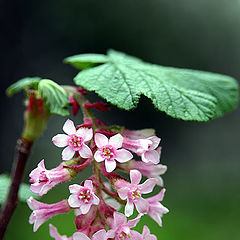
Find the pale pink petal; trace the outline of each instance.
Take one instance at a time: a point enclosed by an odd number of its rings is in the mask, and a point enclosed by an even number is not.
[[[109,145],[111,145],[115,148],[117,149],[122,147],[123,140],[123,136],[122,138],[121,134],[117,134],[115,135],[111,137],[110,137],[109,141]]]
[[[82,137],[84,140],[84,142],[87,142],[91,140],[93,136],[93,131],[92,129],[84,128],[80,128],[77,130],[77,134],[75,135]]]
[[[57,227],[55,227],[51,224],[49,224],[49,228],[50,236],[56,240],[68,240],[68,239],[66,235],[61,236],[58,232],[56,228]]]
[[[70,185],[69,188],[70,193],[77,193],[80,189],[84,188],[83,187],[77,184],[72,184],[74,185]]]
[[[95,142],[98,148],[100,148],[106,145],[108,145],[108,138],[104,135],[100,133],[96,133],[94,139]]]
[[[125,207],[125,214],[128,218],[129,217],[133,214],[134,207],[133,202],[131,202],[128,200],[127,199],[127,203]]]
[[[111,229],[107,232],[107,239],[110,238],[111,239],[115,237],[115,231]]]
[[[114,228],[118,228],[118,227],[126,224],[127,223],[127,219],[125,215],[121,213],[117,212],[115,212],[113,213],[114,219]]]
[[[116,162],[113,160],[110,161],[106,160],[105,161],[105,165],[107,173],[108,172],[112,172],[116,167]]]
[[[146,213],[148,209],[149,205],[148,201],[146,199],[140,198],[139,197],[138,201],[135,202],[135,206],[138,212],[141,213]]]
[[[69,135],[76,134],[76,129],[74,125],[73,120],[72,122],[69,118],[64,124],[63,127],[63,131],[67,134]]]
[[[143,154],[144,158],[147,159],[148,163],[149,161],[155,164],[158,164],[160,161],[160,156],[156,150],[152,150],[148,151],[144,153]]]
[[[68,145],[68,142],[69,136],[65,134],[58,134],[52,138],[52,141],[54,144],[55,145],[58,147],[64,147]]]
[[[140,183],[142,176],[142,174],[137,170],[130,170],[130,176],[131,184],[136,184],[136,185]]]
[[[156,184],[156,179],[152,178],[148,179],[144,182],[145,183],[139,185],[140,188],[142,193],[144,193],[144,194],[152,192],[153,189]]]
[[[79,200],[77,195],[75,194],[73,194],[69,196],[68,201],[69,205],[73,208],[81,207],[80,206],[81,204]]]
[[[73,235],[73,240],[92,240],[83,233],[79,232],[75,232]]]
[[[62,152],[62,159],[65,160],[71,160],[73,157],[75,153],[74,149],[73,151],[69,146],[65,148]]]
[[[86,187],[90,189],[91,190],[93,190],[93,185],[91,180],[85,180],[84,185],[84,187]]]
[[[80,206],[80,209],[83,215],[84,214],[88,213],[88,211],[89,211],[92,204],[84,204]]]
[[[143,215],[144,214],[138,214],[138,216],[134,219],[128,221],[128,226],[131,228],[135,227],[138,223]]]
[[[32,220],[30,220],[32,215],[33,215],[33,212],[30,216],[29,222],[32,224],[34,223],[33,230],[33,232],[36,232],[38,229],[47,219],[43,218],[37,218],[35,222],[32,222]]]
[[[45,192],[43,192],[42,189],[43,185],[41,183],[41,185],[38,183],[34,183],[36,184],[31,184],[30,189],[32,192],[38,194],[40,197],[44,195],[45,194],[47,193]]]
[[[101,151],[99,150],[97,150],[94,155],[94,157],[97,162],[101,162],[105,160],[106,159],[101,156]]]
[[[39,162],[38,167],[44,169],[42,170],[46,170],[44,162],[44,159],[42,159],[40,163]]]
[[[100,230],[94,234],[93,233],[92,240],[106,240],[107,239],[107,235],[105,230],[103,229]]]
[[[156,149],[159,144],[161,139],[155,136],[150,137],[148,139],[152,141],[152,143],[149,149],[149,150],[153,150]]]
[[[119,188],[118,193],[119,197],[123,200],[127,199],[129,188],[125,187],[120,189]]]
[[[158,213],[152,213],[151,215],[149,214],[159,225],[160,226],[162,227],[162,221],[161,217],[163,217]]]
[[[93,156],[92,153],[91,149],[84,143],[83,143],[80,150],[79,151],[79,155],[83,158],[91,158]]]
[[[158,176],[156,178],[155,176],[156,182],[156,184],[159,186],[163,187],[164,186],[164,182],[162,178],[163,177]]]
[[[118,150],[117,149],[115,158],[118,162],[122,163],[126,162],[132,159],[133,157],[133,156],[130,151],[123,149],[119,149],[121,150]]]
[[[153,202],[158,202],[163,200],[166,189],[164,187],[158,194],[150,198],[148,198],[148,201]]]
[[[93,202],[91,202],[95,205],[98,205],[100,201],[98,197],[93,193],[92,195],[93,199]]]

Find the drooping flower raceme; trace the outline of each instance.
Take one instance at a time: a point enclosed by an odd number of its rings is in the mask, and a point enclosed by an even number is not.
[[[51,170],[46,169],[44,164],[44,160],[42,160],[38,165],[38,167],[32,171],[29,175],[31,184],[30,189],[33,193],[37,193],[40,197],[41,196],[45,194],[52,188],[59,183],[63,182],[68,181],[71,179],[71,175],[67,168],[64,167],[64,163],[61,164],[57,167]]]
[[[132,170],[131,169],[130,174],[131,183],[130,183],[123,181],[117,181],[115,184],[119,197],[124,200],[127,200],[127,203],[125,207],[125,215],[128,217],[132,215],[133,214],[134,206],[135,206],[138,212],[141,213],[145,213],[148,211],[149,205],[148,201],[146,199],[142,198],[142,194],[146,194],[152,192],[153,189],[156,184],[156,180],[153,178],[147,179],[143,184],[139,184],[141,180],[142,176],[140,172],[137,170]]]
[[[62,155],[62,159],[64,160],[68,160],[72,159],[76,151],[77,152],[78,152],[81,157],[84,158],[91,158],[92,156],[92,152],[90,148],[88,147],[86,143],[87,143],[92,139],[93,133],[92,129],[84,128],[79,128],[77,131],[76,129],[73,122],[72,121],[68,119],[65,123],[63,127],[63,131],[67,134],[58,134],[52,138],[53,143],[57,146],[60,147],[67,147],[63,150]]]
[[[83,123],[78,125],[77,130],[73,122],[69,119],[64,123],[63,130],[66,134],[58,134],[52,138],[53,143],[59,147],[65,147],[62,153],[62,160],[68,160],[63,162],[57,167],[50,170],[46,170],[43,159],[38,165],[30,174],[31,191],[41,196],[45,194],[57,184],[71,180],[78,174],[92,164],[92,168],[93,175],[81,183],[74,183],[68,187],[70,192],[68,199],[59,202],[51,204],[42,203],[31,197],[27,201],[29,206],[33,211],[30,217],[29,222],[34,225],[33,230],[35,231],[46,221],[53,216],[73,210],[76,216],[75,221],[76,228],[72,236],[60,235],[55,227],[50,224],[50,236],[56,240],[157,240],[156,236],[150,233],[149,229],[145,225],[142,234],[132,229],[140,221],[142,214],[147,214],[153,218],[160,226],[162,225],[161,218],[169,210],[161,204],[165,190],[164,188],[155,196],[148,198],[143,198],[143,194],[151,193],[156,184],[162,186],[163,182],[160,176],[166,171],[167,167],[163,165],[159,164],[160,158],[161,147],[158,147],[161,138],[156,137],[154,129],[146,129],[133,131],[117,126],[109,126],[97,119],[89,112],[92,107],[101,106],[106,106],[103,104],[91,105],[85,101],[82,103],[77,101],[83,97],[72,96],[76,104],[85,109]],[[139,213],[137,218],[127,221],[127,218],[133,214],[134,206]],[[130,173],[130,183],[121,174],[121,172]],[[125,215],[116,211],[120,209],[121,205],[125,205]],[[140,183],[143,174],[148,178],[145,182]],[[132,152],[136,154],[136,160],[133,160],[133,156]],[[139,161],[139,155],[143,161]],[[112,172],[117,169],[119,172]]]
[[[72,208],[77,208],[77,213],[80,214],[85,214],[89,211],[92,204],[97,205],[99,204],[99,198],[95,195],[93,187],[92,182],[91,180],[87,180],[84,182],[84,186],[81,186],[77,184],[70,185],[69,188],[71,194],[68,200],[69,204]]]
[[[124,149],[118,149],[122,147],[123,139],[123,137],[119,134],[112,136],[108,141],[108,138],[104,135],[100,133],[96,133],[95,136],[95,141],[96,145],[99,149],[95,152],[94,157],[97,162],[100,162],[105,161],[105,165],[107,173],[108,172],[112,172],[116,167],[116,161],[120,162],[121,163],[126,162],[133,158],[133,155],[128,151]]]

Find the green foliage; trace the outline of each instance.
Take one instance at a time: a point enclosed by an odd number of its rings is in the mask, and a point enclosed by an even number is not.
[[[97,65],[101,63],[105,63],[109,61],[108,57],[102,54],[79,54],[81,55],[77,55],[70,57],[67,58],[63,61],[66,63],[70,63],[76,67],[76,68],[81,69],[85,69],[96,66]]]
[[[41,97],[46,100],[46,102],[48,105],[51,113],[52,113],[64,116],[69,115],[69,111],[64,107],[67,105],[68,101],[67,95],[64,89],[59,85],[51,80],[46,79],[42,79],[39,83],[38,87],[38,91]]]
[[[10,178],[9,176],[5,174],[1,174],[0,177],[0,205],[4,203],[8,193],[8,191],[10,184]],[[23,202],[27,202],[26,201],[30,196],[34,196],[34,198],[38,198],[38,196],[30,191],[30,186],[27,184],[24,183],[20,185],[20,188],[18,196],[19,196],[19,200]]]
[[[142,94],[151,99],[155,107],[159,110],[164,112],[174,118],[186,120],[207,121],[213,118],[221,116],[225,113],[235,108],[238,102],[238,85],[235,79],[227,76],[218,74],[160,66],[143,62],[141,60],[113,50],[110,50],[105,58],[101,59],[103,64],[99,66],[92,65],[92,68],[81,71],[74,79],[75,83],[90,91],[94,91],[109,102],[121,108],[128,110],[135,108],[137,106],[139,99]],[[88,54],[84,54],[67,58],[65,62],[69,63],[78,68],[79,64],[83,66],[94,60],[94,55]],[[102,63],[96,60],[94,63]]]
[[[22,90],[27,89],[31,87],[34,89],[37,89],[38,84],[41,79],[42,78],[36,77],[28,77],[26,78],[20,79],[20,80],[13,84],[9,87],[8,87],[6,91],[8,96],[11,96],[16,93]]]

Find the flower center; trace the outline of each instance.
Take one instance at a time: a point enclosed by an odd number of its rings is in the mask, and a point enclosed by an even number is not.
[[[92,196],[91,195],[91,191],[88,189],[82,189],[84,190],[80,190],[78,198],[84,203],[86,204],[90,202],[88,201],[90,201]]]
[[[108,160],[112,160],[110,159],[114,158],[114,148],[110,145],[106,145],[108,146],[104,146],[102,149],[102,157],[103,157]]]
[[[141,198],[141,193],[140,189],[136,187],[137,188],[133,188],[130,193],[130,196],[133,201],[138,199]]]
[[[44,182],[48,182],[49,179],[48,178],[45,172],[46,171],[42,171],[41,173],[40,171],[39,182],[39,183]]]
[[[126,240],[130,239],[130,235],[125,233],[126,232],[121,232],[118,237],[119,240]]]
[[[71,135],[69,140],[68,141],[69,146],[74,150],[78,150],[82,145],[83,142],[83,138],[75,135]]]

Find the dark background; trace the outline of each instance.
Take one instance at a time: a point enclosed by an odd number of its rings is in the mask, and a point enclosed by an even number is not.
[[[73,84],[72,80],[78,71],[69,66],[61,63],[64,58],[79,53],[105,53],[107,49],[112,48],[160,65],[196,69],[226,74],[240,79],[239,67],[240,63],[240,0],[234,0],[172,0],[133,0],[109,1],[91,0],[85,1],[77,0],[7,1],[0,1],[0,53],[1,101],[0,172],[10,172],[16,141],[22,131],[23,93],[10,98],[6,97],[5,90],[10,84],[25,76],[38,76],[51,79],[61,84]],[[171,210],[163,219],[163,229],[159,227],[147,217],[139,229],[147,223],[160,240],[191,240],[236,239],[240,238],[239,222],[240,212],[240,183],[239,110],[235,110],[223,117],[207,123],[185,122],[173,119],[160,112],[156,112],[148,99],[142,97],[137,110],[126,112],[113,108],[111,112],[98,115],[108,123],[124,125],[131,129],[150,127],[156,128],[157,134],[162,140],[163,151],[161,161],[168,166],[168,172],[163,176],[167,190],[164,204]],[[37,140],[27,167],[24,181],[28,182],[28,175],[41,159],[45,159],[47,168],[52,168],[61,162],[60,155],[61,150],[51,144],[51,137],[60,132],[65,119],[54,115],[50,120],[47,128],[42,137]],[[28,222],[28,217],[32,211],[22,202],[18,207],[7,232],[5,239],[50,239],[48,232],[48,224],[44,224],[36,233],[32,233],[32,227]],[[73,215],[66,214],[52,218],[50,222],[57,226],[61,234],[71,235],[74,230]],[[67,184],[61,184],[40,200],[49,203],[55,202],[68,196]],[[73,121],[81,123],[81,115]]]

